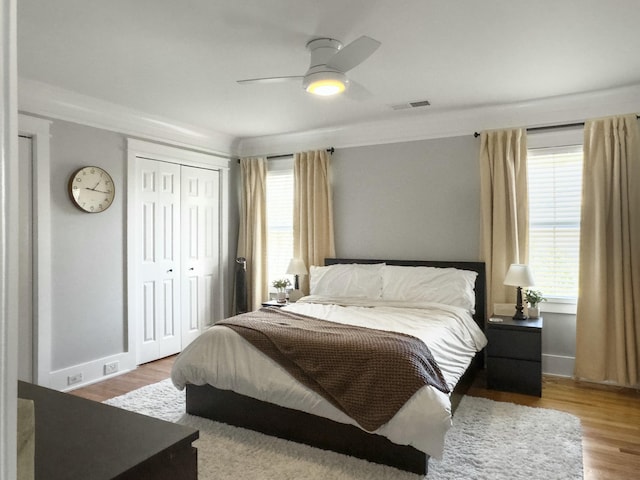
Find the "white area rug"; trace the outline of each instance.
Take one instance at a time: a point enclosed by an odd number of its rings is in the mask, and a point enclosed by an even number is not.
[[[443,461],[430,460],[427,479],[448,480],[583,479],[581,426],[579,419],[569,414],[552,410],[527,407],[475,397],[464,397],[454,417],[454,425],[447,436]],[[272,437],[185,414],[184,393],[175,389],[169,379],[104,402],[126,409],[166,420],[191,426],[200,430],[200,438],[194,445],[198,448],[199,480],[238,479],[267,480],[392,480],[415,480],[423,477],[388,467]]]

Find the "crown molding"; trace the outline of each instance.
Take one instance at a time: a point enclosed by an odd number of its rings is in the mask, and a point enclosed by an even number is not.
[[[448,111],[426,110],[418,116],[415,111],[405,110],[395,111],[392,118],[352,125],[285,134],[238,139],[235,149],[239,156],[272,155],[328,147],[343,148],[469,135],[477,131],[502,128],[529,127],[579,122],[589,119],[612,115],[640,112],[640,83],[619,88],[519,102]]]
[[[619,114],[640,113],[640,83],[612,89],[519,102],[445,111],[432,108],[419,112],[411,110],[393,111],[387,119],[293,133],[256,137],[240,138],[196,126],[183,124],[30,79],[18,79],[18,105],[21,112],[88,125],[125,134],[134,137],[201,151],[226,158],[281,154],[328,147],[345,148],[469,135],[476,131],[504,128],[541,126],[555,124],[581,122],[587,119]]]
[[[20,78],[18,82],[18,107],[20,112],[73,122],[121,133],[126,135],[197,150],[227,158],[231,156],[235,137],[226,134],[148,114],[116,104],[33,80]]]

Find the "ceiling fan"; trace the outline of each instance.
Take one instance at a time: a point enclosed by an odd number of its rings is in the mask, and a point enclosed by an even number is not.
[[[303,88],[310,93],[326,96],[333,95],[343,92],[352,83],[345,73],[361,63],[374,53],[381,44],[380,42],[367,36],[362,36],[343,47],[340,41],[330,38],[314,38],[305,45],[311,56],[310,67],[303,76],[288,76],[270,77],[238,80],[238,84],[264,83],[297,80],[301,80]]]

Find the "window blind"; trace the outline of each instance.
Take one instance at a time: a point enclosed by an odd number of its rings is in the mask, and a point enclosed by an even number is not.
[[[566,147],[555,147],[532,149],[528,150],[529,224],[530,229],[529,262],[535,276],[535,289],[541,291],[545,297],[557,300],[576,300],[578,293],[579,250],[583,153],[581,145]]]
[[[268,232],[267,247],[268,251],[267,256],[268,276],[269,286],[274,280],[287,277],[286,272],[293,253],[293,157],[269,160],[267,174],[267,226]]]

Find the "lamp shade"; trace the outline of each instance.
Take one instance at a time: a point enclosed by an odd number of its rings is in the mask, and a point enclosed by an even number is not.
[[[528,265],[522,264],[511,264],[508,270],[504,280],[504,285],[524,287],[529,287],[535,285],[534,279],[531,271]]]
[[[296,275],[300,275],[307,274],[308,271],[303,260],[299,258],[292,258],[289,264],[287,269],[286,274]]]

